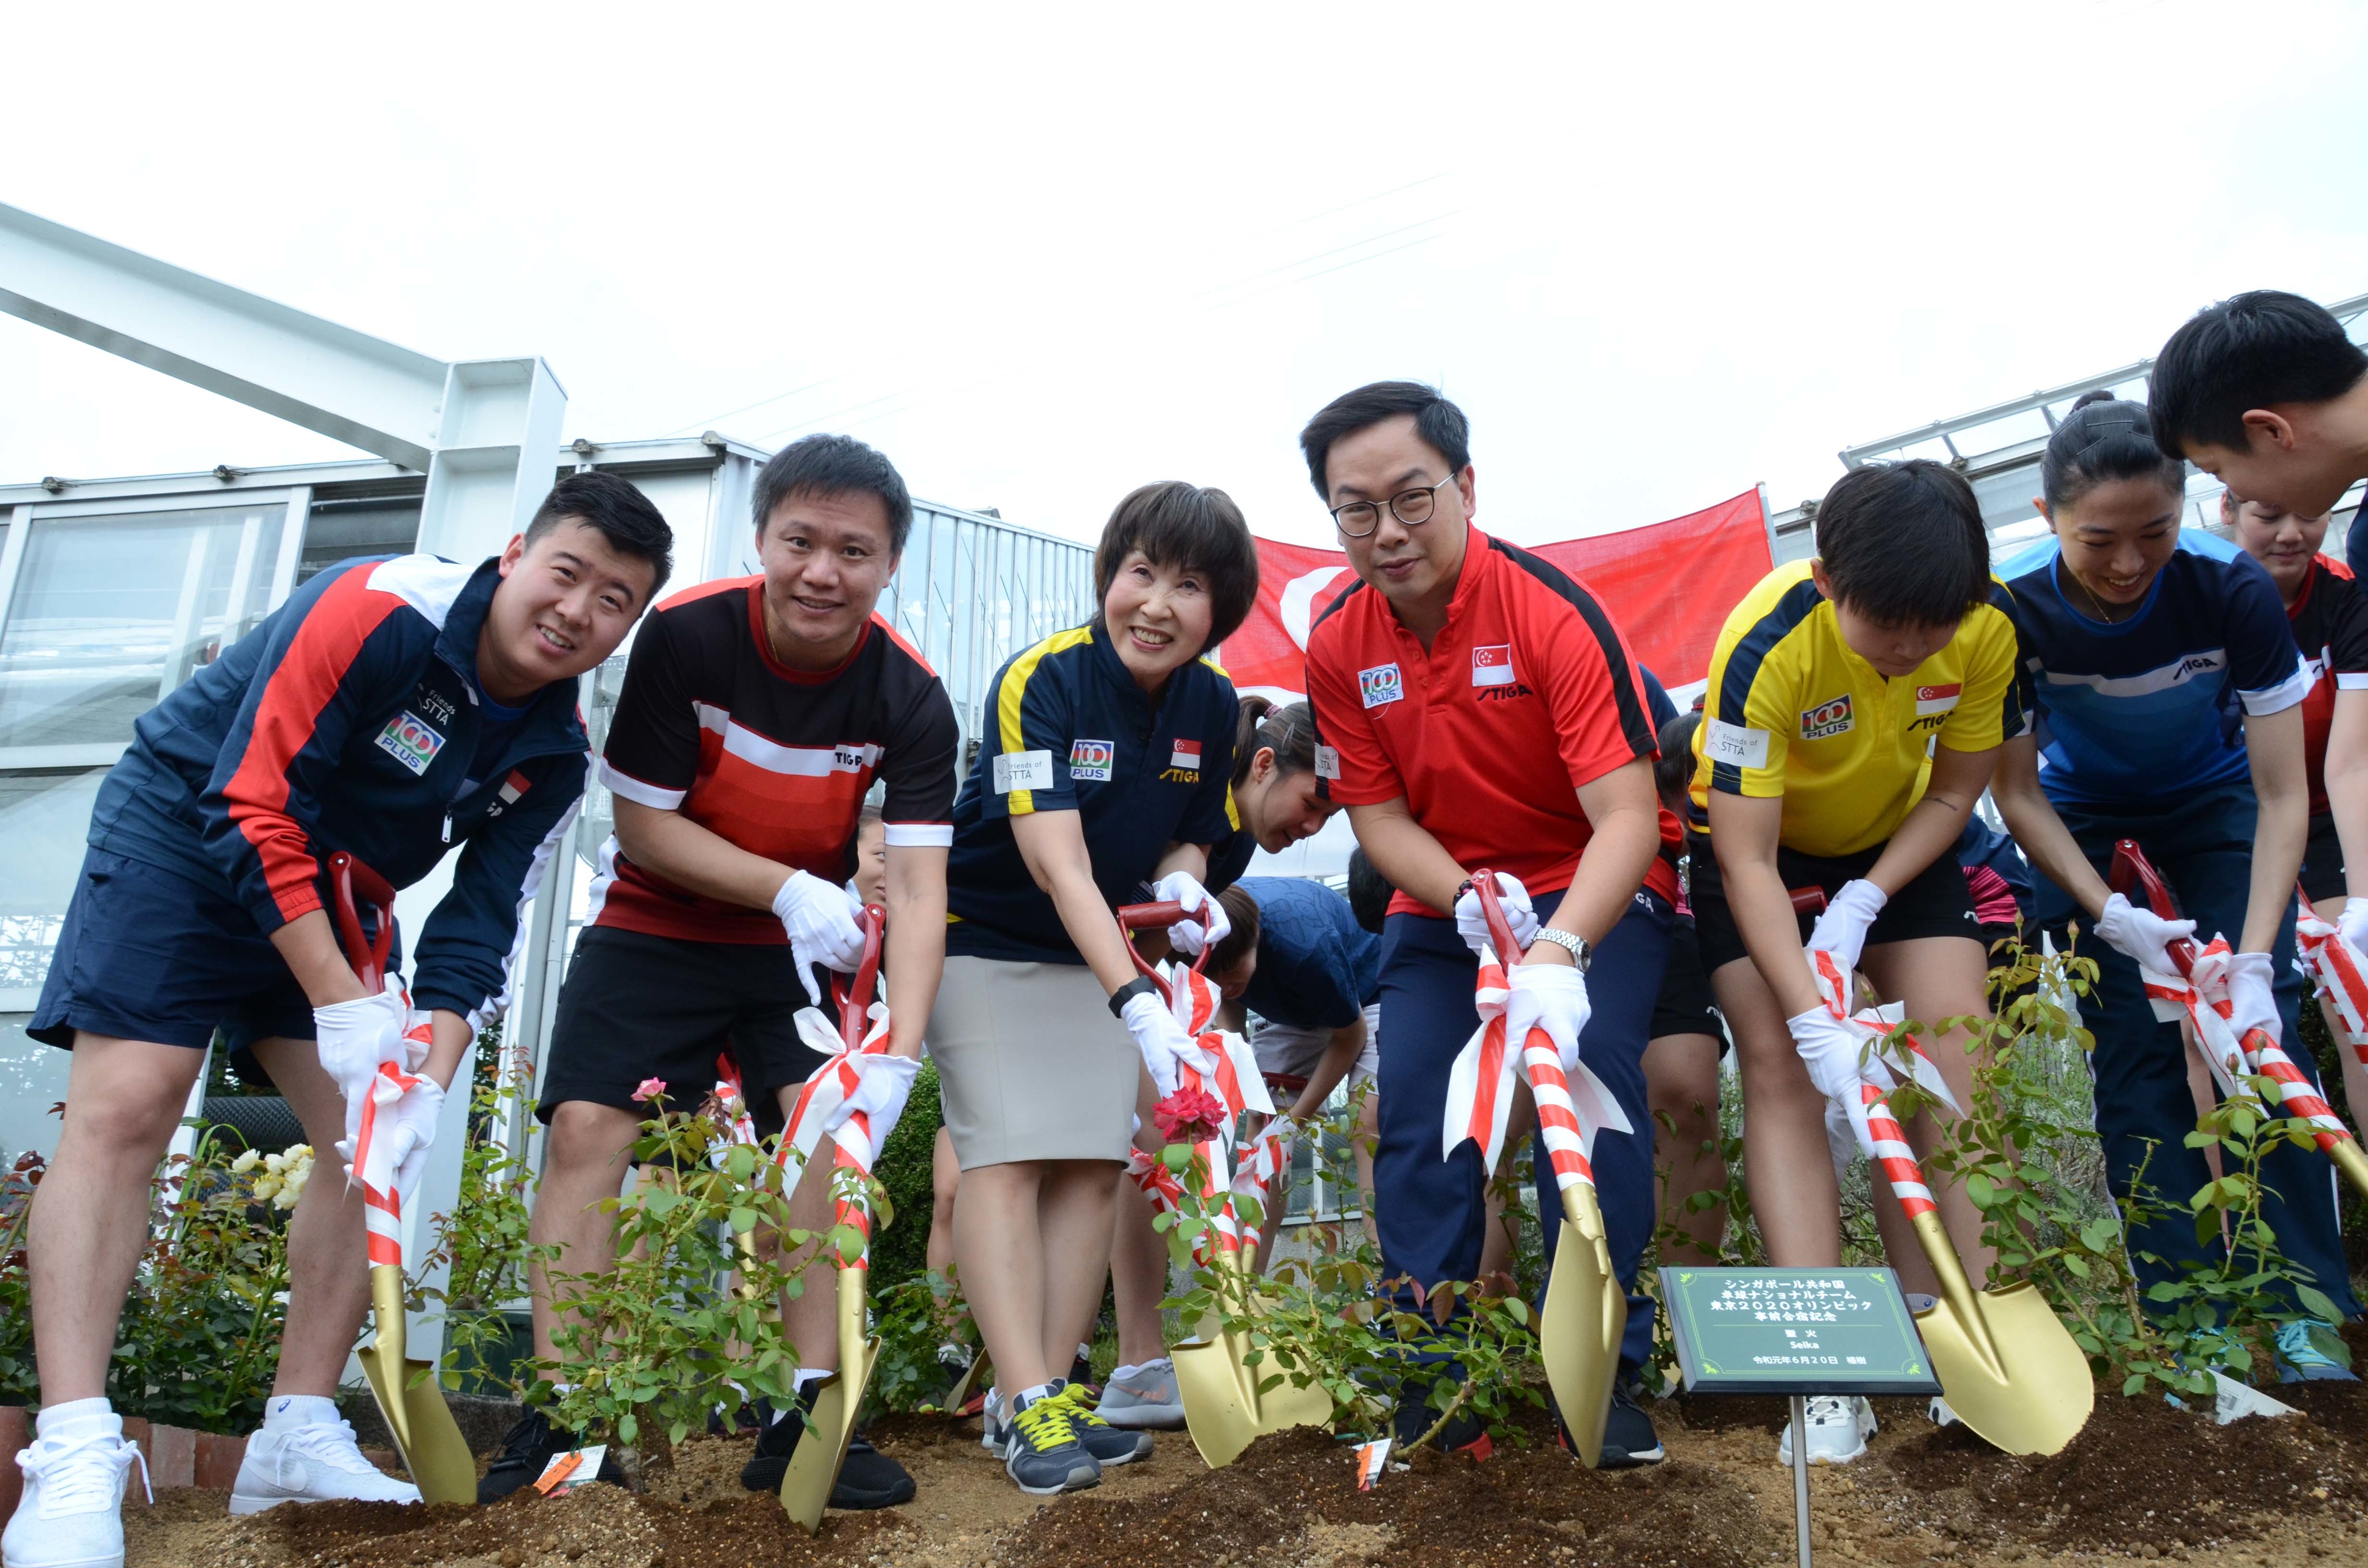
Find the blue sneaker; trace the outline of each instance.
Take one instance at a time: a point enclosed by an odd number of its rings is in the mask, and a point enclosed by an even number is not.
[[[2314,1328],[2333,1334],[2332,1326],[2314,1320],[2297,1320],[2282,1324],[2276,1338],[2277,1352],[2276,1362],[2282,1384],[2315,1381],[2358,1381],[2354,1373],[2319,1350],[2311,1338]]]

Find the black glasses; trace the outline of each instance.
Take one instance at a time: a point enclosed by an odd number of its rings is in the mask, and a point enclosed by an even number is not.
[[[1429,520],[1436,513],[1437,491],[1454,483],[1455,476],[1452,474],[1435,485],[1407,489],[1391,496],[1386,503],[1390,513],[1404,525],[1417,526]],[[1374,533],[1381,517],[1381,506],[1372,502],[1354,502],[1330,510],[1338,529],[1346,537],[1363,538]]]

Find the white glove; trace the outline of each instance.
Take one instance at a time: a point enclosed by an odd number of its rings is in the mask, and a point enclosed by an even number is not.
[[[1525,1045],[1532,1029],[1542,1028],[1552,1038],[1565,1077],[1575,1072],[1580,1057],[1580,1035],[1591,1016],[1584,975],[1574,965],[1547,962],[1521,963],[1511,969],[1505,1015],[1507,1042],[1517,1050]]]
[[[2195,924],[2192,920],[2168,921],[2135,905],[2122,893],[2114,892],[2107,899],[2097,923],[2096,931],[2109,945],[2152,971],[2169,976],[2178,973],[2167,952],[2167,943],[2194,935]]]
[[[400,986],[391,980],[381,994],[313,1009],[319,1061],[345,1097],[345,1134],[349,1142],[358,1135],[363,1107],[381,1062],[407,1063],[404,1037],[409,1022],[408,1009]]]
[[[1827,1099],[1848,1107],[1858,1102],[1860,1084],[1872,1081],[1887,1089],[1891,1085],[1890,1074],[1867,1051],[1872,1042],[1821,1006],[1786,1019],[1787,1026],[1813,1084]]]
[[[1190,1064],[1205,1078],[1215,1072],[1215,1061],[1185,1033],[1167,1004],[1158,994],[1147,992],[1133,996],[1122,1006],[1121,1017],[1163,1098],[1179,1087],[1178,1064]]]
[[[445,1094],[431,1079],[420,1078],[392,1105],[380,1107],[373,1131],[376,1139],[385,1141],[393,1169],[393,1186],[402,1206],[407,1210],[424,1171],[426,1153],[433,1143],[445,1102]],[[359,1120],[354,1131],[335,1147],[345,1163],[349,1182],[357,1177],[352,1164],[359,1137]]]
[[[1832,954],[1846,983],[1859,965],[1867,932],[1887,902],[1887,894],[1869,881],[1858,879],[1847,882],[1835,893],[1815,923],[1807,949]]]
[[[2251,1028],[2261,1028],[2274,1044],[2281,1039],[2281,1021],[2273,989],[2274,972],[2270,954],[2248,951],[2231,954],[2226,960],[2226,971],[2232,1011],[2230,1022],[2240,1040]]]
[[[774,896],[772,910],[781,922],[792,948],[793,963],[813,1006],[824,1006],[824,983],[812,971],[818,964],[850,973],[861,963],[865,937],[856,917],[860,908],[846,891],[802,870],[792,872]]]
[[[876,1167],[885,1142],[901,1117],[920,1064],[918,1059],[869,1051],[848,1058],[860,1073],[859,1085],[825,1117],[821,1128],[825,1134],[836,1134],[855,1112],[867,1114],[870,1137],[867,1168]]]
[[[2356,950],[2368,954],[2368,898],[2349,900],[2336,920],[2340,937]]]
[[[1198,954],[1205,947],[1223,941],[1230,930],[1230,921],[1223,907],[1200,881],[1188,872],[1178,870],[1159,879],[1152,887],[1154,902],[1176,902],[1190,912],[1207,914],[1207,929],[1196,919],[1181,920],[1167,928],[1171,947],[1188,958]]]
[[[1502,962],[1515,965],[1535,938],[1539,923],[1525,888],[1519,880],[1507,873],[1495,874],[1504,915],[1520,951],[1497,955]],[[1476,890],[1466,890],[1456,901],[1452,911],[1459,935],[1475,953],[1492,939]]]

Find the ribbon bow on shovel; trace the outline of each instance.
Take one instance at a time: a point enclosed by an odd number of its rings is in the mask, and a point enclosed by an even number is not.
[[[381,1121],[404,1096],[428,1082],[393,1062],[381,1062],[363,1107],[351,1153],[350,1176],[362,1187],[374,1324],[373,1343],[356,1353],[401,1457],[427,1503],[475,1503],[476,1479],[473,1457],[442,1396],[431,1363],[408,1358],[403,1208],[420,1175],[420,1161],[407,1160],[408,1171],[399,1172]],[[348,854],[337,851],[328,858],[335,919],[348,960],[366,987],[380,990],[393,937],[393,889],[376,872]],[[376,937],[366,940],[359,914],[362,902],[374,907]],[[406,1035],[406,1048],[416,1048],[422,1026],[416,1022]]]
[[[1201,971],[1208,955],[1206,944],[1189,970],[1180,964],[1154,967],[1135,948],[1130,933],[1136,928],[1170,926],[1192,913],[1172,902],[1121,908],[1116,915],[1136,970],[1151,980],[1185,1030],[1215,1062],[1206,1076],[1188,1062],[1178,1064],[1182,1089],[1215,1095],[1224,1113],[1192,1147],[1196,1157],[1188,1169],[1201,1181],[1201,1201],[1211,1225],[1195,1245],[1195,1261],[1217,1271],[1223,1283],[1218,1309],[1194,1326],[1196,1335],[1171,1352],[1190,1433],[1206,1464],[1222,1469],[1258,1437],[1296,1426],[1326,1424],[1332,1413],[1331,1396],[1316,1384],[1294,1389],[1269,1354],[1255,1367],[1247,1359],[1254,1347],[1250,1333],[1224,1325],[1228,1315],[1248,1315],[1256,1310],[1249,1271],[1259,1234],[1236,1206],[1236,1194],[1257,1193],[1263,1220],[1264,1196],[1282,1158],[1281,1130],[1270,1128],[1251,1144],[1237,1173],[1234,1164],[1238,1119],[1247,1109],[1272,1118],[1274,1108],[1249,1049],[1237,1034],[1211,1028],[1219,997]],[[1182,1184],[1161,1160],[1137,1150],[1128,1171],[1157,1205],[1172,1213],[1181,1201]]]
[[[1884,1061],[1886,1044],[1907,1047],[1907,1064],[1917,1083],[1956,1109],[1932,1059],[1899,1028],[1901,1006],[1849,1012],[1850,978],[1822,951],[1812,964],[1821,1000],[1846,1029],[1862,1038],[1861,1066],[1854,1092],[1836,1096],[1861,1147],[1891,1187],[1941,1289],[1932,1306],[1913,1314],[1950,1406],[1970,1429],[2009,1454],[2056,1453],[2084,1426],[2093,1406],[2093,1381],[2085,1357],[2041,1293],[2027,1280],[1976,1292],[1951,1242],[1913,1149],[1886,1099],[1896,1081]]]
[[[2260,1028],[2248,1029],[2239,1039],[2234,1027],[2224,963],[2214,961],[2229,951],[2224,937],[2200,948],[2189,937],[2166,944],[2177,974],[2163,975],[2141,967],[2141,978],[2158,1017],[2190,1019],[2207,1063],[2225,1096],[2239,1094],[2239,1074],[2267,1078],[2274,1085],[2276,1102],[2286,1115],[2309,1126],[2315,1142],[2358,1191],[2368,1195],[2368,1160],[2351,1132],[2275,1039]],[[2116,844],[2110,881],[2114,890],[2126,893],[2140,886],[2156,914],[2169,919],[2175,914],[2169,892],[2135,841],[2123,839]],[[2317,942],[2317,973],[2336,975],[2335,997],[2340,1010],[2362,978],[2356,953],[2336,934]]]
[[[2315,913],[2306,898],[2300,902],[2295,934],[2305,967],[2313,978],[2328,1015],[2338,1024],[2339,1043],[2350,1050],[2363,1067],[2368,1067],[2368,958]]]
[[[844,1460],[879,1354],[880,1341],[868,1333],[868,1273],[871,1219],[868,1199],[871,1157],[871,1116],[857,1109],[834,1132],[833,1170],[838,1174],[835,1199],[835,1233],[853,1233],[852,1253],[829,1239],[825,1245],[837,1254],[839,1368],[816,1384],[804,1427],[778,1492],[785,1512],[810,1535],[816,1532]],[[809,1078],[795,1105],[781,1143],[784,1160],[803,1122],[804,1151],[809,1153],[819,1139],[824,1114],[841,1104],[861,1081],[850,1056],[885,1053],[889,1037],[887,1007],[873,1001],[882,952],[884,910],[873,903],[860,911],[866,945],[850,987],[831,977],[841,1022],[830,1058]],[[796,1015],[801,1033],[812,1041],[807,1017],[829,1027],[818,1010],[807,1008]],[[784,1202],[804,1167],[784,1165]]]
[[[1479,1143],[1486,1169],[1492,1169],[1502,1147],[1515,1059],[1527,1078],[1563,1207],[1540,1330],[1541,1351],[1559,1411],[1581,1460],[1591,1469],[1599,1464],[1627,1312],[1624,1294],[1612,1265],[1590,1165],[1595,1137],[1605,1129],[1633,1134],[1634,1129],[1608,1090],[1583,1062],[1566,1076],[1551,1035],[1534,1028],[1526,1041],[1508,1042],[1503,1018],[1509,987],[1500,957],[1520,952],[1502,909],[1493,871],[1480,869],[1471,877],[1491,934],[1481,960],[1474,1005],[1483,1021],[1452,1066],[1442,1129],[1442,1159],[1469,1138]]]

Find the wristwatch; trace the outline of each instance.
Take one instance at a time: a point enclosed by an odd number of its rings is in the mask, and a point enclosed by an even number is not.
[[[1543,926],[1536,931],[1534,940],[1549,942],[1562,948],[1570,954],[1578,971],[1583,974],[1587,972],[1591,962],[1592,946],[1585,939],[1574,934],[1548,926]]]
[[[1109,997],[1109,1006],[1112,1016],[1122,1019],[1125,1006],[1137,995],[1156,994],[1157,988],[1148,977],[1138,976],[1115,990]]]

